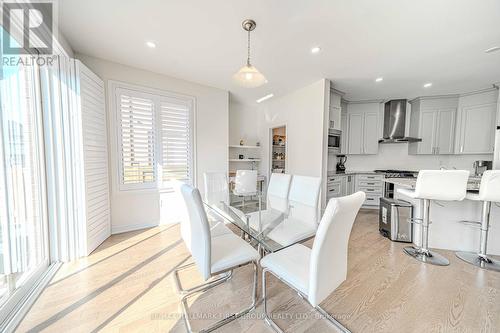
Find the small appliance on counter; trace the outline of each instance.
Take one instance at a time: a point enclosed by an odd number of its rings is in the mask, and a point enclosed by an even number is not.
[[[338,161],[338,162],[336,165],[336,169],[337,173],[345,173],[346,168],[345,165],[345,164],[347,160],[347,156],[345,155],[337,155]]]
[[[474,174],[474,176],[482,176],[484,172],[484,171],[493,169],[492,168],[492,161],[480,160],[476,160],[478,161],[473,162]]]
[[[380,198],[379,221],[379,231],[383,236],[388,238],[393,241],[412,243],[412,225],[408,220],[413,217],[413,207],[411,203],[401,200],[397,200],[390,198]]]

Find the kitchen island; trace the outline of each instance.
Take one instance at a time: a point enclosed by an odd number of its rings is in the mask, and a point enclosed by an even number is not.
[[[479,248],[479,226],[462,223],[459,221],[480,221],[481,217],[481,213],[482,203],[465,199],[462,201],[431,201],[430,211],[429,246],[430,248],[460,251],[469,251],[476,252]],[[423,209],[421,201],[406,196],[397,190],[402,188],[409,189],[415,189],[416,178],[387,178],[383,181],[394,184],[394,198],[403,201],[410,202],[413,206],[413,212],[414,218],[422,218],[423,214]],[[492,203],[490,222],[490,227],[488,241],[488,254],[500,255],[500,207]],[[470,178],[467,191],[478,193],[480,179],[476,178]],[[420,245],[420,225],[414,223],[413,236],[413,240],[416,245]]]

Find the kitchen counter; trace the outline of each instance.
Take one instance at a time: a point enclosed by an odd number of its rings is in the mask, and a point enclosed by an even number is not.
[[[372,170],[370,171],[359,171],[347,170],[349,171],[342,172],[332,171],[328,171],[327,174],[328,178],[329,176],[342,175],[346,175],[365,174],[378,174]]]
[[[414,189],[416,184],[416,178],[386,178],[385,177],[384,182],[391,183],[395,185],[403,188]],[[467,191],[472,192],[476,192],[479,190],[480,182],[480,178],[474,177],[470,177],[468,182]]]
[[[431,248],[452,250],[453,251],[470,251],[475,252],[479,249],[480,229],[473,225],[461,223],[458,221],[480,221],[481,215],[482,203],[477,201],[469,200],[466,199],[461,201],[431,201],[430,218],[432,222],[429,233],[429,245]],[[400,189],[415,189],[416,179],[406,178],[388,178],[383,181],[394,184],[394,199],[401,200],[411,203],[413,207],[413,218],[422,218],[423,210],[422,201],[408,197],[397,190]],[[491,255],[500,255],[500,223],[491,223],[488,241],[488,250]],[[469,178],[468,191],[478,191],[480,179],[476,177]],[[420,224],[415,224],[413,228],[413,240],[418,246],[420,242]],[[491,213],[492,222],[500,219],[500,207],[492,204]]]

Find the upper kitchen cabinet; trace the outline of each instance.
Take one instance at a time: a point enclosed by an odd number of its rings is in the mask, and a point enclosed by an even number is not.
[[[336,130],[341,130],[341,115],[342,111],[341,104],[342,93],[341,92],[334,89],[330,89],[330,94],[329,117],[329,128],[338,129]]]
[[[347,109],[347,149],[346,154],[378,154],[378,140],[380,136],[380,103],[349,103]]]
[[[455,154],[491,154],[494,150],[494,143],[498,93],[497,89],[492,89],[481,93],[469,94],[461,96],[459,100],[457,123],[457,132],[455,150]]]
[[[411,101],[410,136],[423,139],[419,142],[410,142],[408,148],[409,154],[454,154],[455,128],[456,116],[458,101],[458,96],[451,96],[447,97],[422,97]]]

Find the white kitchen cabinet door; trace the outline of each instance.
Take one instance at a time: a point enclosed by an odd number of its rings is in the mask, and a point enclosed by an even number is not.
[[[423,140],[418,143],[418,147],[417,154],[434,154],[435,148],[435,136],[437,124],[437,110],[426,110],[421,112],[419,124],[419,137]]]
[[[466,107],[462,108],[461,113],[460,145],[458,153],[461,154],[488,154],[493,153],[494,145],[495,124],[496,114],[496,104],[492,103],[493,104],[488,104]]]
[[[341,115],[341,132],[342,130],[341,139],[341,154],[346,154],[348,153],[347,149],[348,135],[349,131],[348,130],[348,118],[346,112],[342,112]]]
[[[348,113],[348,145],[347,154],[363,154],[363,128],[364,120],[363,113]]]
[[[378,112],[368,112],[364,114],[363,139],[363,154],[378,154],[378,146],[379,146],[378,142],[379,136],[378,131],[379,127],[378,118]]]
[[[437,130],[435,136],[435,154],[454,154],[455,126],[455,120],[456,108],[451,108],[449,109],[440,109],[437,118]]]
[[[341,130],[341,108],[339,107],[330,106],[329,111],[329,115],[330,123],[329,128],[332,128],[337,130]]]

